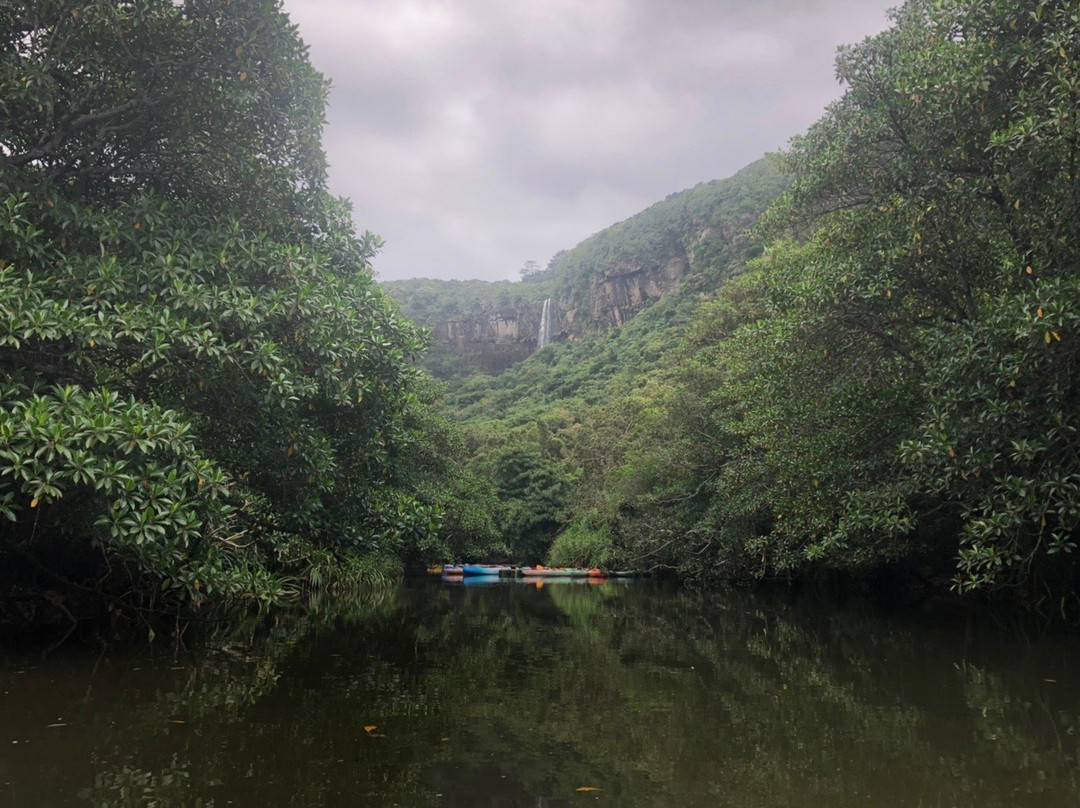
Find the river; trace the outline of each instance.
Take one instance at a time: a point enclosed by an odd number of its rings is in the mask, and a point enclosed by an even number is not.
[[[137,647],[63,645],[51,651],[6,653],[0,663],[0,808],[63,806],[174,808],[244,806],[442,806],[449,808],[596,806],[869,807],[883,806],[1074,807],[1080,802],[1080,655],[1075,636],[923,613],[887,617],[869,610],[733,592],[697,593],[639,581],[601,585],[505,583],[473,587],[417,582],[374,592],[358,600],[254,617],[241,623],[189,628],[179,642],[165,636]]]

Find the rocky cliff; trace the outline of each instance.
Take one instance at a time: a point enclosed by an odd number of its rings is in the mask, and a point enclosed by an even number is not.
[[[555,278],[554,298],[558,315],[556,339],[576,339],[593,331],[621,326],[648,307],[687,283],[707,295],[723,282],[724,274],[741,265],[740,259],[752,256],[756,248],[746,232],[762,209],[787,185],[787,179],[778,173],[774,160],[763,159],[725,180],[703,183],[673,195],[628,219],[603,230],[562,255],[554,262]]]
[[[465,362],[485,373],[499,373],[528,356],[536,350],[542,305],[526,302],[518,307],[493,311],[462,312],[445,319],[430,323],[433,341],[438,346],[449,348]]]
[[[438,378],[471,373],[497,374],[527,357],[536,350],[544,300],[550,295],[551,284],[415,279],[383,283],[385,290],[400,302],[405,312],[415,322],[431,331],[432,344],[424,363]]]
[[[624,261],[609,267],[593,276],[588,285],[584,306],[572,295],[564,294],[556,297],[554,303],[557,314],[555,332],[562,339],[571,339],[593,330],[621,326],[647,307],[678,287],[690,267],[686,254],[677,254],[669,257],[659,265],[646,265]]]
[[[763,159],[725,180],[707,182],[670,196],[647,209],[592,236],[552,260],[553,279],[530,283],[411,280],[384,284],[388,292],[401,301],[405,311],[415,322],[431,329],[434,344],[425,363],[440,378],[475,372],[497,374],[536,351],[544,299],[551,297],[552,341],[577,340],[587,334],[622,326],[650,306],[684,285],[692,293],[710,293],[756,249],[745,233],[760,211],[788,184],[771,159]]]

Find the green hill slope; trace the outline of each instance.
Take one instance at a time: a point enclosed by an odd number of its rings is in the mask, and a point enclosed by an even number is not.
[[[1080,468],[1080,293],[1077,173],[1080,23],[1070,4],[910,0],[893,14],[893,28],[840,52],[836,71],[848,88],[783,160],[793,179],[789,189],[767,160],[727,180],[696,186],[594,236],[555,260],[550,299],[554,342],[496,376],[456,376],[449,381],[448,397],[466,427],[471,469],[487,478],[497,498],[504,540],[520,560],[654,567],[701,579],[790,581],[823,573],[831,580],[902,582],[906,591],[1005,593],[1033,608],[1079,614]],[[768,206],[754,229],[765,249],[742,235]]]
[[[713,293],[728,278],[744,269],[746,259],[760,253],[760,245],[750,240],[745,231],[788,184],[773,159],[765,157],[727,179],[708,182],[670,196],[638,214],[598,233],[553,260],[554,279],[538,283],[411,280],[383,284],[412,320],[432,330],[434,343],[425,362],[435,375],[449,382],[447,400],[457,417],[468,422],[504,421],[519,426],[552,405],[580,408],[632,390],[677,347],[699,301]],[[528,358],[495,377],[482,372],[475,338],[467,348],[453,333],[464,324],[472,337],[488,327],[492,346],[498,338],[489,325],[495,321],[519,324],[513,341],[527,349]],[[540,314],[546,297],[552,297],[561,315],[555,343],[534,354]],[[664,276],[665,266],[679,270]]]
[[[534,283],[497,283],[414,280],[384,285],[411,318],[433,331],[434,343],[425,362],[447,384],[445,400],[454,416],[465,425],[472,469],[489,478],[499,496],[504,539],[519,560],[543,560],[557,532],[597,504],[589,502],[587,465],[581,454],[603,412],[641,396],[643,391],[661,392],[668,388],[667,376],[696,309],[762,250],[746,231],[788,184],[773,159],[766,157],[725,180],[711,181],[672,195],[644,211],[593,236],[553,260],[554,278]],[[493,323],[515,323],[529,356],[497,373],[483,372],[481,355],[497,347]],[[555,342],[537,352],[535,342],[543,301],[550,296],[558,313]],[[491,343],[482,344],[485,328]]]

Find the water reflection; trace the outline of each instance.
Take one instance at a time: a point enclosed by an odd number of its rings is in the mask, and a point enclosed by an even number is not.
[[[1080,802],[1080,690],[1070,674],[1080,668],[1074,643],[956,625],[889,621],[864,613],[785,603],[736,593],[697,595],[639,582],[629,585],[416,585],[210,631],[178,648],[159,642],[145,649],[84,656],[69,649],[46,657],[9,658],[0,669],[0,805],[189,806],[570,806],[1072,806]]]

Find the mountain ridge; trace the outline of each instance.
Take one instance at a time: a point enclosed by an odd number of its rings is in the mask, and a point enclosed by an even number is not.
[[[435,376],[444,380],[476,374],[499,375],[535,353],[544,301],[550,297],[553,313],[552,342],[578,341],[589,335],[621,327],[687,282],[698,293],[709,293],[730,274],[730,260],[750,258],[760,250],[745,231],[787,184],[773,157],[767,155],[728,178],[708,181],[673,193],[636,214],[595,233],[551,260],[551,279],[530,282],[414,279],[382,282],[383,288],[400,303],[406,316],[431,332],[432,345],[423,363]]]

